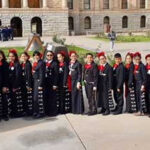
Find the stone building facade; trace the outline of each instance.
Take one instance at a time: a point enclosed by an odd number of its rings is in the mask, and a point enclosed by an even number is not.
[[[109,31],[111,29],[117,32],[142,32],[149,31],[150,27],[150,0],[0,0],[0,24],[3,26],[11,25],[14,28],[16,36],[28,36],[32,32],[36,32],[44,36],[59,34],[68,35],[69,33],[78,34],[85,34],[89,33],[92,34]]]

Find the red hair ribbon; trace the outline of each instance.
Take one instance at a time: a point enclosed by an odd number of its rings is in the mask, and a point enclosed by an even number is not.
[[[150,58],[150,54],[149,54],[148,55],[147,54],[145,58],[146,60],[149,56]]]
[[[76,54],[77,56],[77,52],[75,51],[70,51],[69,54],[70,57],[72,54]]]
[[[137,56],[141,58],[141,54],[139,52],[135,52],[137,53],[134,53],[134,57],[138,57]]]
[[[129,56],[132,58],[134,57],[134,54],[129,52],[128,52],[126,56],[126,57]]]
[[[15,49],[11,49],[10,48],[9,53],[17,54],[17,50]]]
[[[98,57],[105,56],[105,52],[101,52],[97,54]]]

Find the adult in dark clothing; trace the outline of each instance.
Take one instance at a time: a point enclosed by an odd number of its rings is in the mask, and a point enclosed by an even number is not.
[[[33,80],[34,85],[33,92],[34,93],[33,100],[33,117],[36,118],[40,118],[45,116],[44,99],[45,77],[45,64],[41,59],[41,53],[39,51],[35,51],[33,54],[34,59],[33,68],[32,66]]]
[[[9,78],[8,77],[9,81],[9,86],[11,98],[11,106],[12,110],[11,115],[13,117],[19,117],[23,116],[24,111],[23,108],[23,102],[21,88],[21,80],[22,72],[21,65],[19,63],[17,52],[16,50],[12,49],[13,50],[9,50]]]
[[[71,91],[71,95],[72,107],[72,113],[75,114],[81,114],[85,111],[84,110],[83,98],[81,85],[82,83],[81,84],[82,76],[82,66],[77,59],[77,57],[78,57],[76,52],[75,51],[71,51],[69,54],[70,58],[69,70],[68,83],[69,90]]]
[[[124,101],[123,94],[124,88],[123,90],[124,80],[125,70],[124,66],[122,62],[121,54],[117,53],[116,53],[114,57],[115,59],[115,63],[113,67],[113,85],[114,95],[114,99],[116,103],[116,106],[114,114],[115,115],[121,114],[123,110],[123,105]]]
[[[125,58],[125,90],[126,106],[126,112],[131,113],[136,112],[136,107],[135,92],[133,78],[134,74],[134,70],[133,57],[133,53],[128,53]]]
[[[94,59],[93,54],[89,53],[87,54],[86,55],[87,63],[85,64],[83,74],[83,78],[85,85],[86,94],[88,99],[89,106],[89,110],[88,115],[93,115],[97,113],[97,97],[96,99],[97,91],[98,75],[98,68],[96,64],[94,63]]]
[[[148,54],[148,56],[147,54],[145,58],[146,60],[146,71],[147,75],[146,82],[146,88],[145,86],[146,92],[147,106],[148,112],[150,115],[150,54]]]
[[[61,52],[57,54],[57,58],[59,63],[59,73],[58,88],[58,98],[59,104],[58,113],[64,114],[64,112],[65,114],[67,110],[65,109],[69,109],[65,106],[66,104],[66,100],[70,98],[66,98],[67,94],[69,94],[67,90],[67,82],[69,71],[68,65],[65,61],[65,54],[62,52]]]
[[[58,64],[57,62],[53,60],[54,56],[54,53],[52,51],[48,51],[46,54],[46,59],[45,64],[46,62],[45,77],[45,107],[46,115],[50,116],[54,116],[57,115],[57,104],[56,93],[58,86],[58,75],[59,73]]]
[[[32,66],[29,60],[30,57],[28,53],[27,52],[23,52],[21,55],[20,61],[21,59],[22,75],[22,86],[21,86],[22,88],[24,107],[25,114],[28,116],[32,115],[33,111],[33,89],[32,91],[33,85],[32,70]]]
[[[102,52],[98,54],[99,62],[98,71],[99,69],[98,82],[98,100],[101,105],[102,109],[101,113],[103,113],[103,115],[108,115],[110,114],[109,99],[110,98],[109,93],[111,92],[112,94],[112,86],[113,74],[113,70],[111,66],[107,63],[106,57],[104,52]]]
[[[5,97],[9,90],[8,87],[8,70],[9,66],[7,62],[6,63],[6,58],[3,51],[0,50],[0,120],[3,119],[6,121],[10,120],[9,119],[8,108],[8,103],[9,103],[7,98]]]
[[[145,93],[144,90],[145,92],[146,78],[146,70],[144,65],[141,61],[141,54],[138,52],[137,51],[134,55],[134,77],[135,91],[136,99],[137,107],[137,111],[138,111],[136,115],[144,115],[144,113],[146,110],[146,106],[145,99],[143,99],[143,97]]]

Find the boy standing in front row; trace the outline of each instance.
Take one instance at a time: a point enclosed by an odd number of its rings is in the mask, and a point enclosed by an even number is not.
[[[84,67],[84,71],[83,78],[85,85],[86,94],[88,99],[89,106],[89,110],[88,115],[93,115],[97,113],[97,109],[96,100],[97,102],[96,95],[97,88],[98,78],[98,70],[97,66],[94,62],[93,54],[89,53],[87,55],[86,53],[86,58],[87,62]]]
[[[123,107],[123,101],[124,103],[123,94],[123,90],[124,78],[125,70],[124,66],[122,62],[122,58],[120,53],[116,53],[114,57],[115,59],[115,63],[113,69],[113,85],[114,97],[116,104],[117,104],[115,109],[114,111],[114,115],[117,115],[122,113]]]

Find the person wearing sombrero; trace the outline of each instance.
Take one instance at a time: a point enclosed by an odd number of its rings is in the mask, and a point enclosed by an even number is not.
[[[34,86],[33,87],[33,94],[34,92],[33,99],[33,117],[36,119],[41,118],[45,116],[45,110],[44,103],[45,103],[44,99],[45,83],[45,64],[42,59],[42,54],[38,51],[34,51],[33,55],[34,59],[34,62],[32,66],[33,82]]]
[[[134,55],[134,78],[135,90],[135,94],[137,106],[137,111],[136,115],[144,115],[144,114],[146,111],[145,93],[146,79],[146,70],[144,65],[141,60],[141,54],[138,52],[137,51]]]
[[[99,59],[98,72],[99,70],[98,81],[98,102],[101,108],[102,108],[101,113],[104,115],[108,115],[110,114],[110,104],[109,102],[112,97],[110,94],[112,93],[112,87],[113,89],[112,85],[113,75],[113,70],[112,68],[107,62],[106,56],[104,52],[101,52],[97,55]],[[111,105],[114,106],[113,103]]]
[[[78,60],[77,61],[78,57],[76,51],[70,51],[69,55],[70,57],[69,69],[68,84],[69,90],[71,91],[71,95],[72,109],[72,113],[75,114],[83,114],[84,110],[83,98],[82,91],[82,82],[81,84],[82,76],[82,66]]]
[[[21,81],[22,71],[21,66],[18,59],[17,51],[15,49],[11,49],[10,51],[9,49],[9,55],[8,53],[9,61],[9,76],[8,78],[9,82],[9,86],[11,98],[11,111],[10,116],[13,117],[22,117],[24,114],[24,109],[22,96],[21,85]]]

